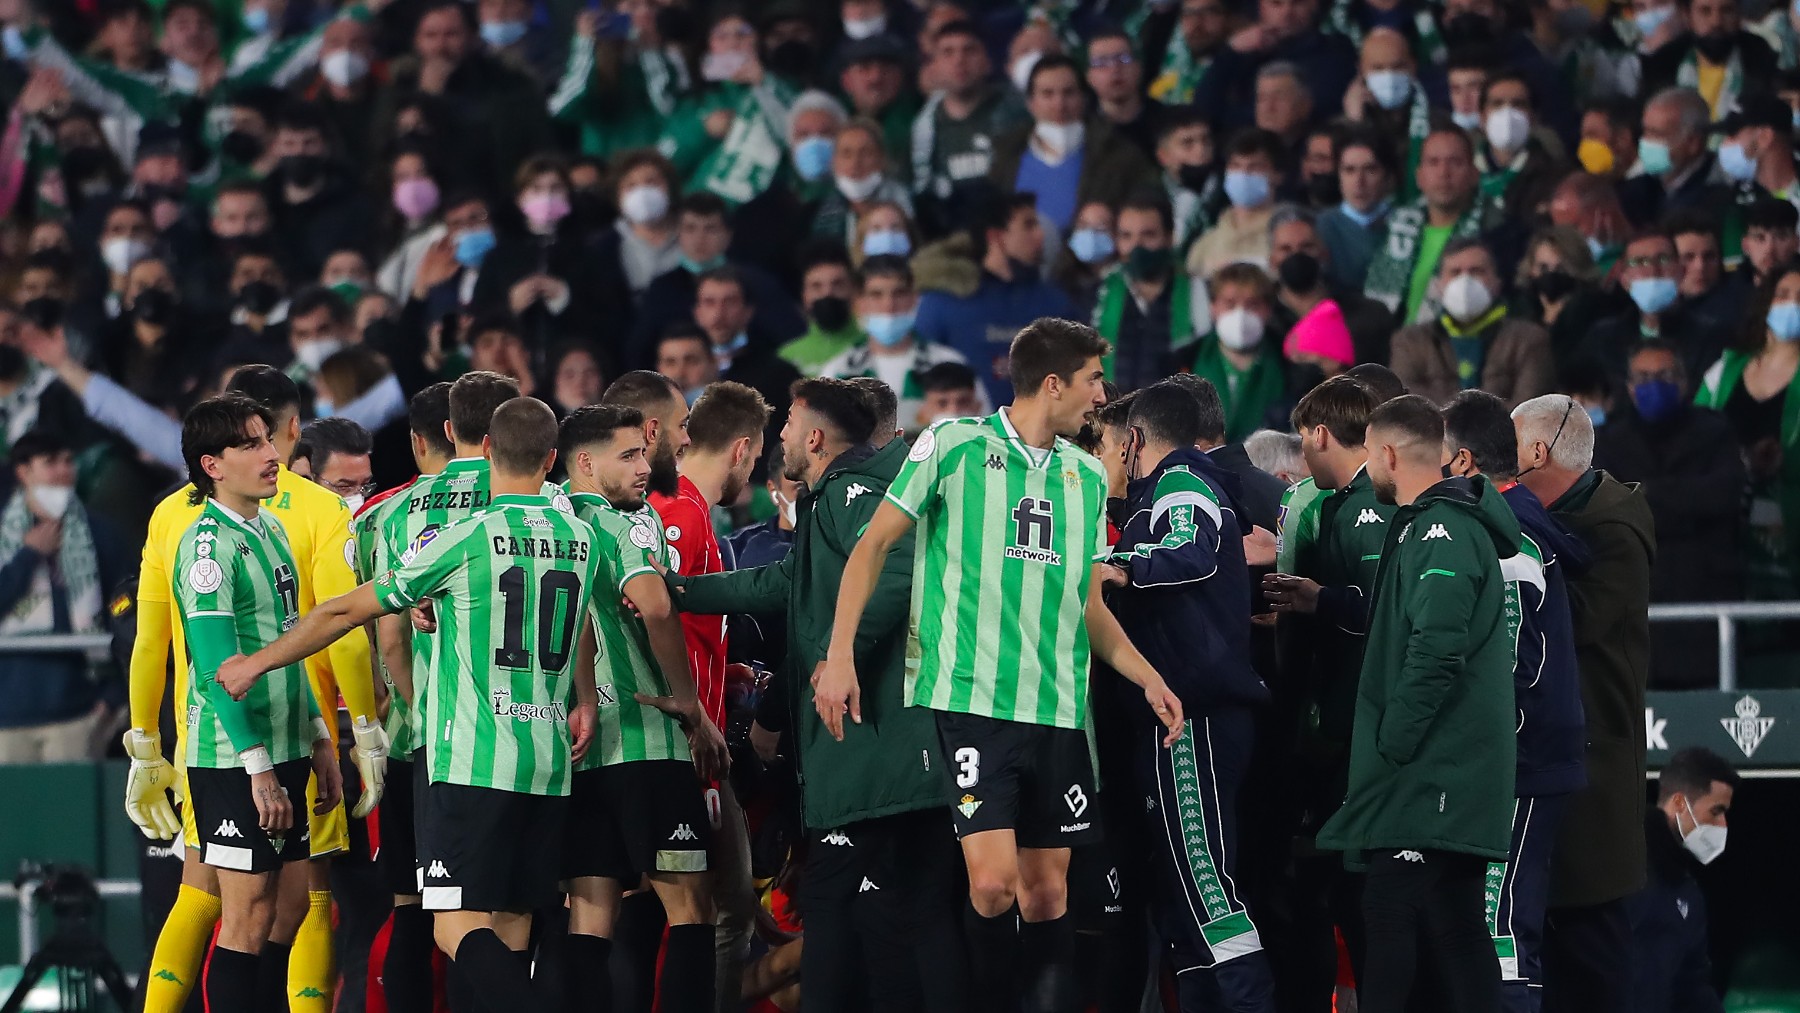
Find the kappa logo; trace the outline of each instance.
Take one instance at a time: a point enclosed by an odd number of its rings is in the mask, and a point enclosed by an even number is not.
[[[858,496],[870,493],[874,491],[860,483],[855,483],[847,488],[846,493],[845,505],[849,506]]]
[[[315,987],[307,986],[294,993],[294,997],[308,999],[316,999],[324,997],[324,993]]]
[[[878,892],[881,888],[870,880],[866,875],[862,880],[859,886],[859,893],[875,891]]]
[[[179,986],[186,984],[178,976],[171,971],[166,969],[160,969],[152,976],[157,980],[169,981]]]
[[[853,842],[841,831],[832,831],[820,839],[822,843],[843,847],[854,847]]]
[[[1416,850],[1401,850],[1394,857],[1411,863],[1420,864],[1424,864],[1425,859],[1422,853]]]
[[[1423,537],[1421,541],[1437,539],[1454,540],[1451,536],[1443,526],[1444,525],[1434,523]]]
[[[214,832],[214,836],[219,837],[242,838],[243,835],[232,820],[224,820]]]
[[[1062,797],[1073,815],[1079,817],[1083,815],[1088,807],[1089,802],[1087,797],[1079,784],[1072,784]]]
[[[442,861],[433,861],[429,866],[426,873],[426,878],[445,879],[449,878],[447,870]]]
[[[671,834],[668,839],[672,841],[692,841],[698,839],[698,834],[691,828],[690,824],[682,823]]]
[[[1776,721],[1774,717],[1760,717],[1760,703],[1752,696],[1745,694],[1734,707],[1736,717],[1721,719],[1721,724],[1746,757],[1750,758],[1763,741]]]
[[[1359,513],[1353,527],[1359,527],[1365,524],[1372,523],[1380,524],[1384,523],[1384,519],[1375,510],[1368,508],[1364,508]]]
[[[991,454],[987,456],[986,467],[991,470],[1005,471],[1006,467],[1004,459],[999,454]]]

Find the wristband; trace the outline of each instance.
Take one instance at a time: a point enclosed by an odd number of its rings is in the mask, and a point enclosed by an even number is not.
[[[313,718],[315,734],[313,740],[315,742],[322,740],[330,741],[331,737],[330,729],[325,720],[322,716],[317,716]]]
[[[272,771],[274,766],[268,751],[264,746],[259,745],[238,754],[247,774],[253,776]]]

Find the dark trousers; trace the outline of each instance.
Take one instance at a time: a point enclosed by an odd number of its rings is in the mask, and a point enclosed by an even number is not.
[[[1544,1013],[1630,1013],[1631,933],[1623,899],[1586,907],[1550,909],[1546,922],[1544,958]]]
[[[1447,852],[1385,849],[1370,853],[1363,900],[1365,941],[1364,973],[1358,991],[1360,1013],[1405,1013],[1417,979],[1428,979],[1442,990],[1444,1010],[1460,1013],[1500,1013],[1499,969],[1486,919],[1484,895],[1489,862],[1479,857]]]
[[[1553,847],[1568,796],[1564,795],[1517,798],[1508,861],[1489,864],[1486,897],[1489,925],[1501,971],[1503,1006],[1507,1013],[1539,1013],[1543,999],[1543,957],[1544,931]]]

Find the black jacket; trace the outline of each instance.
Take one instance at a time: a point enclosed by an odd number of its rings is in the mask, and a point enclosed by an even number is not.
[[[1287,60],[1302,68],[1313,101],[1314,119],[1322,123],[1341,107],[1344,93],[1357,73],[1357,52],[1346,38],[1312,28],[1263,51],[1242,54],[1228,46],[1220,46],[1211,66],[1198,83],[1193,102],[1210,121],[1230,132],[1254,124],[1254,92],[1257,73],[1265,64]]]
[[[1235,478],[1238,485],[1234,498],[1241,510],[1241,517],[1246,527],[1257,526],[1273,532],[1277,527],[1281,500],[1288,487],[1280,479],[1256,467],[1251,461],[1241,443],[1222,445],[1206,452],[1212,463]]]
[[[1130,482],[1126,494],[1125,521],[1109,562],[1128,571],[1128,584],[1113,591],[1108,602],[1129,638],[1181,699],[1185,713],[1192,715],[1219,708],[1267,703],[1270,693],[1252,667],[1249,644],[1251,595],[1242,542],[1246,527],[1238,516],[1234,496],[1236,480],[1201,451],[1186,447],[1169,453],[1149,476]],[[1151,711],[1140,705],[1126,710],[1141,720],[1151,720]],[[1120,682],[1135,695],[1137,687]]]
[[[1535,545],[1542,566],[1536,573],[1519,582],[1521,620],[1514,674],[1515,704],[1517,711],[1515,795],[1522,797],[1563,794],[1586,784],[1584,761],[1585,727],[1566,581],[1567,570],[1586,566],[1586,548],[1560,528],[1529,488],[1516,483],[1502,493],[1528,539]],[[1503,572],[1515,562],[1516,558],[1502,561]]]
[[[697,284],[695,275],[683,267],[677,267],[655,278],[642,294],[624,361],[626,369],[654,369],[657,343],[671,324],[692,319]],[[753,309],[751,329],[763,331],[779,344],[804,333],[808,325],[795,302],[768,273],[750,265],[733,263],[733,267],[743,280]]]
[[[327,257],[339,249],[355,249],[370,257],[370,225],[377,220],[377,209],[363,189],[356,185],[345,170],[332,168],[321,192],[296,205],[284,201],[282,184],[273,178],[264,185],[274,224],[270,234],[280,248],[283,256],[282,264],[288,278],[311,279],[317,277]]]
[[[1723,1006],[1712,984],[1712,970],[1708,949],[1708,920],[1705,896],[1692,873],[1692,861],[1669,827],[1665,813],[1653,808],[1646,816],[1643,831],[1647,839],[1649,874],[1647,885],[1626,900],[1625,907],[1631,930],[1630,1009],[1637,1013],[1720,1013]]]
[[[1640,228],[1647,228],[1668,214],[1686,209],[1704,207],[1716,199],[1717,186],[1712,179],[1717,157],[1710,152],[1705,152],[1691,173],[1672,191],[1666,189],[1660,177],[1646,174],[1629,178],[1618,184],[1618,192],[1623,210],[1632,224]]]
[[[1660,316],[1659,337],[1677,350],[1690,377],[1700,377],[1718,359],[1735,335],[1717,327],[1696,316],[1687,301],[1679,301]],[[1618,315],[1600,321],[1592,327],[1583,351],[1578,357],[1585,357],[1605,369],[1608,375],[1620,380],[1625,377],[1631,349],[1644,339],[1640,330],[1641,314],[1635,304],[1627,304]]]
[[[1642,60],[1642,84],[1639,95],[1650,96],[1663,89],[1677,85],[1680,69],[1696,48],[1697,37],[1690,31],[1676,37]],[[1741,62],[1746,90],[1754,87],[1756,82],[1772,81],[1779,69],[1776,54],[1760,36],[1746,30],[1736,32],[1733,47]]]
[[[564,340],[578,340],[601,356],[603,375],[616,376],[623,372],[624,341],[629,329],[631,301],[618,276],[603,275],[588,246],[576,237],[571,222],[553,238],[517,233],[503,238],[481,264],[472,300],[479,309],[510,312],[510,293],[515,283],[541,272],[567,283],[571,295],[561,314],[552,316],[543,305],[529,307],[521,317],[526,343],[541,352]]]

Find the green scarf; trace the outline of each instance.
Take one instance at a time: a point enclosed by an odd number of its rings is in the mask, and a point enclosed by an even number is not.
[[[1420,198],[1393,211],[1387,218],[1387,241],[1371,261],[1365,284],[1365,295],[1381,302],[1394,312],[1398,312],[1406,300],[1423,230],[1429,219],[1424,200]],[[1451,239],[1480,236],[1498,216],[1498,203],[1482,194],[1453,226]],[[1401,327],[1413,321],[1399,321]]]
[[[1792,384],[1782,395],[1780,442],[1783,450],[1781,467],[1772,483],[1752,488],[1752,521],[1746,529],[1751,599],[1791,599],[1795,594],[1794,577],[1800,557],[1800,400]],[[1756,355],[1735,349],[1729,350],[1707,372],[1693,402],[1701,407],[1722,411],[1742,381],[1742,376]],[[1756,522],[1756,501],[1774,499],[1779,509],[1780,529]]]
[[[1413,200],[1417,195],[1416,176],[1424,141],[1429,136],[1431,125],[1429,101],[1420,84],[1415,81],[1409,106],[1407,130],[1408,143],[1406,171],[1395,199],[1403,202]]]
[[[84,510],[73,501],[61,520],[61,544],[54,568],[66,589],[71,632],[90,632],[98,629],[102,602],[95,548]],[[30,587],[9,612],[0,617],[0,635],[53,632],[52,566],[40,565],[32,575]],[[0,561],[11,561],[23,547],[25,534],[38,522],[28,505],[26,489],[20,487],[0,514]]]
[[[1150,97],[1166,104],[1187,104],[1192,102],[1198,85],[1211,65],[1211,56],[1197,57],[1191,52],[1183,34],[1177,26],[1166,48],[1158,76],[1152,81],[1148,90]]]
[[[1714,119],[1720,119],[1723,111],[1735,108],[1737,97],[1742,93],[1744,82],[1743,68],[1740,54],[1734,49],[1725,66],[1724,78],[1719,92],[1717,105],[1713,109]],[[1676,82],[1679,86],[1699,90],[1698,58],[1697,50],[1690,49],[1678,69]]]
[[[1120,331],[1126,300],[1131,298],[1123,267],[1115,266],[1102,278],[1093,317],[1093,328],[1110,341],[1115,341]],[[1175,351],[1189,346],[1199,337],[1193,333],[1192,312],[1192,284],[1183,284],[1187,277],[1180,272],[1171,270],[1169,282],[1172,287],[1170,308],[1169,349]],[[1103,359],[1103,368],[1108,378],[1112,378],[1116,348],[1111,348]]]
[[[696,173],[699,188],[712,192],[734,206],[746,203],[765,192],[775,182],[785,156],[788,111],[798,94],[797,89],[772,75],[766,75],[761,85],[743,89],[732,107],[733,122],[725,138],[702,162]]]
[[[1227,360],[1216,336],[1210,336],[1200,343],[1192,373],[1212,381],[1224,405],[1226,420],[1226,441],[1237,443],[1261,427],[1269,409],[1284,396],[1286,383],[1279,350],[1266,346],[1249,369],[1241,371]]]
[[[1417,36],[1414,46],[1415,56],[1421,65],[1428,63],[1441,66],[1447,63],[1447,50],[1430,9],[1419,9],[1414,16],[1414,24]],[[1321,27],[1324,32],[1345,36],[1357,50],[1361,48],[1366,33],[1350,12],[1357,0],[1335,0]]]

